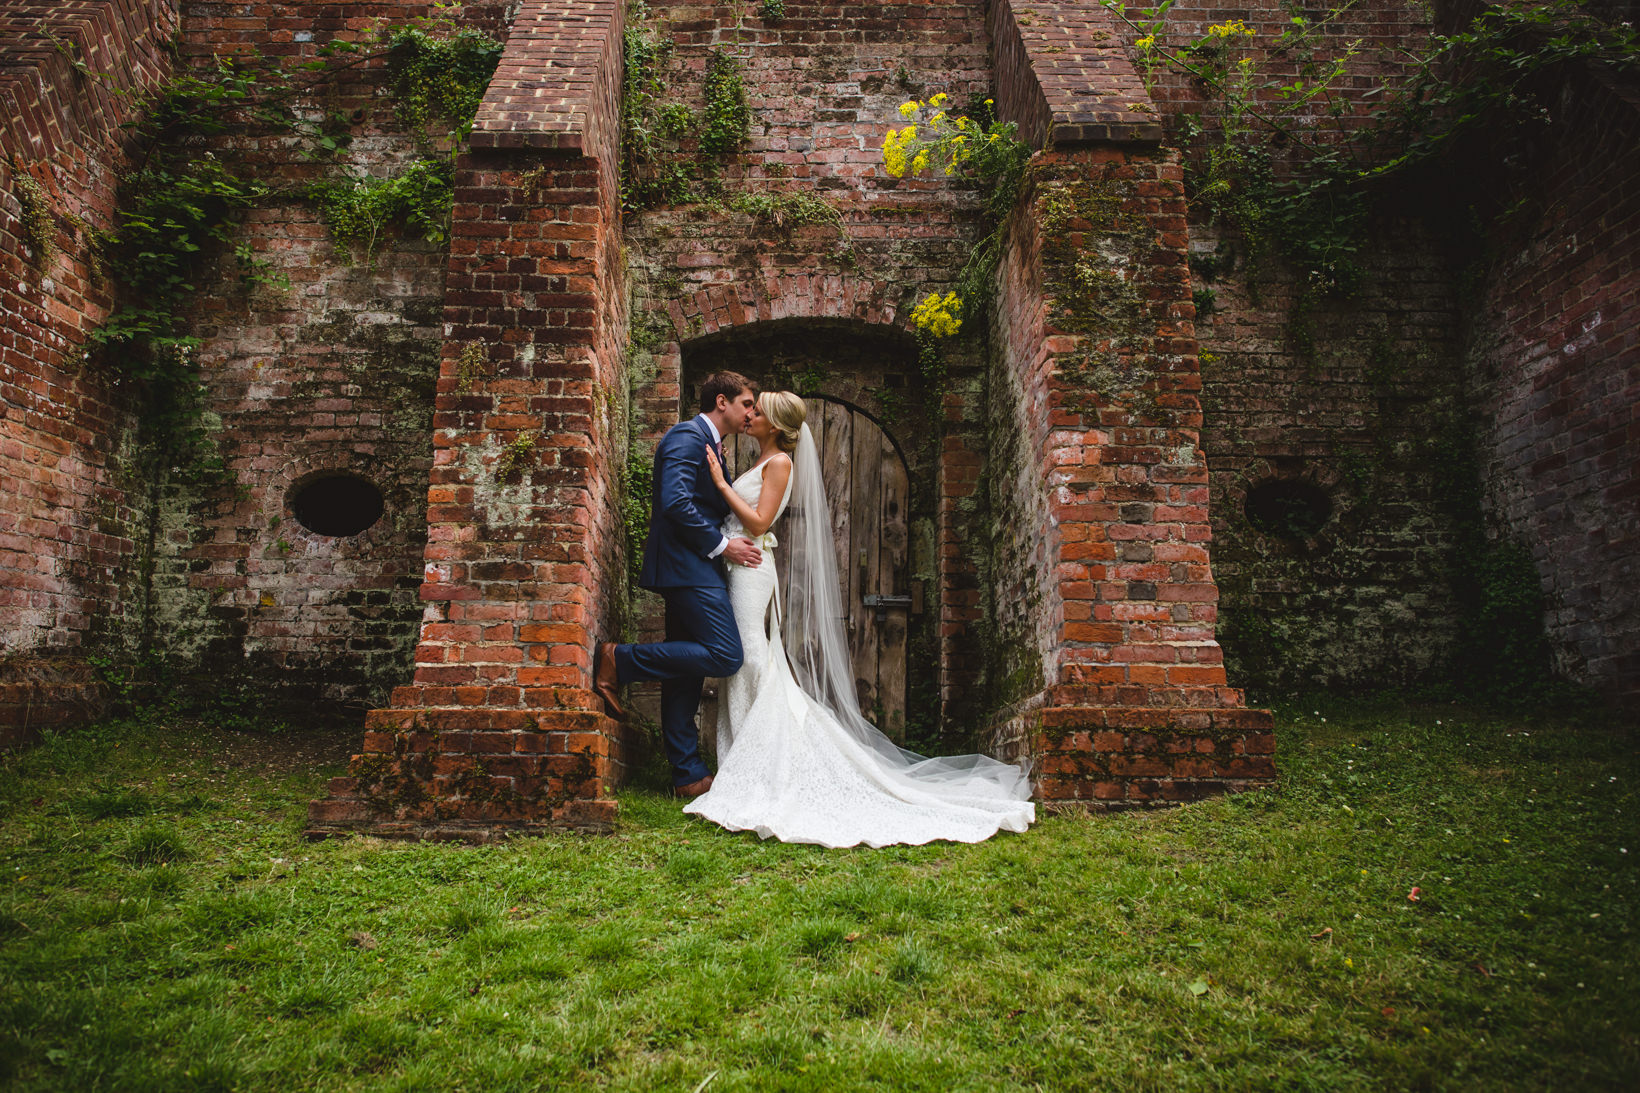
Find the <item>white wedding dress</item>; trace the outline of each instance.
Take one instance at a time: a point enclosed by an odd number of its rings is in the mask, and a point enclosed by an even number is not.
[[[980,755],[930,760],[898,748],[853,709],[835,710],[801,686],[786,655],[777,590],[775,536],[770,532],[756,538],[764,553],[759,567],[729,566],[729,591],[744,650],[743,668],[719,687],[717,745],[719,765],[712,788],[684,809],[733,831],[753,830],[763,837],[833,847],[921,844],[936,840],[979,842],[1001,830],[1023,831],[1036,819],[1025,771]],[[762,490],[763,462],[736,478],[733,489],[754,508]],[[819,474],[811,437],[804,430],[808,453],[801,450],[779,512],[784,513],[800,473]],[[746,533],[732,512],[723,528],[730,538]],[[806,483],[811,495],[824,499],[817,483]],[[797,573],[793,573],[793,600],[799,596]],[[828,565],[835,582],[835,560]]]

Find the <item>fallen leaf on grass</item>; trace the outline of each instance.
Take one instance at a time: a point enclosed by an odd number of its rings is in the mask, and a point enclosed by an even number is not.
[[[1193,995],[1198,997],[1206,993],[1209,989],[1209,984],[1204,980],[1198,979],[1186,985]]]
[[[1397,1012],[1393,1006],[1386,1006],[1381,1009],[1381,1015],[1387,1018],[1393,1018]]]
[[[1421,899],[1419,887],[1413,887],[1408,894],[1407,899],[1412,902],[1417,902]]]
[[[851,943],[857,941],[863,935],[857,931],[853,933],[850,933],[845,936],[844,941]]]
[[[1328,927],[1322,929],[1320,932],[1310,935],[1312,940],[1317,940],[1330,935],[1333,933],[1332,928]]]
[[[1493,978],[1492,973],[1482,964],[1478,962],[1472,965],[1472,966],[1486,978]]]
[[[1018,1008],[1010,1011],[1007,1015],[1007,1019],[1011,1020],[1016,1019],[1026,1011],[1022,1008]]]

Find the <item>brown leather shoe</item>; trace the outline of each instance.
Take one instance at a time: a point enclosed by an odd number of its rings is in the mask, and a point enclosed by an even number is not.
[[[624,712],[619,702],[618,691],[619,686],[614,643],[598,643],[595,660],[594,689],[604,700],[611,715],[616,718],[624,718]]]
[[[715,777],[709,774],[700,780],[674,788],[674,795],[685,798],[694,798],[705,794],[712,786]]]

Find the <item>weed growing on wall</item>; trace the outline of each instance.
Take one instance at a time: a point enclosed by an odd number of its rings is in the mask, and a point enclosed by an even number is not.
[[[534,457],[537,444],[536,436],[524,434],[516,437],[505,446],[494,464],[494,479],[499,482],[505,482],[520,474]]]
[[[758,224],[768,226],[785,233],[803,225],[824,224],[833,226],[841,233],[845,230],[840,212],[834,204],[806,191],[760,191],[736,194],[729,202],[730,207],[753,218]]]
[[[672,42],[661,39],[644,24],[649,12],[642,0],[630,4],[623,39],[622,125],[621,144],[621,195],[623,208],[631,212],[657,204],[673,204],[686,200],[693,177],[686,163],[663,155],[694,127],[694,116],[686,106],[667,100],[668,87],[663,75],[664,64],[672,50]]]
[[[449,124],[448,136],[465,140],[503,51],[503,44],[480,32],[468,29],[441,36],[418,27],[403,27],[386,36],[386,52],[397,117],[408,128],[421,133],[438,121]]]
[[[1180,137],[1189,147],[1186,183],[1194,207],[1233,226],[1246,244],[1254,277],[1263,258],[1279,257],[1295,266],[1302,279],[1288,340],[1301,355],[1306,349],[1306,309],[1325,296],[1347,296],[1356,289],[1375,184],[1451,151],[1478,129],[1518,135],[1551,124],[1550,106],[1560,73],[1575,64],[1594,63],[1621,71],[1640,71],[1640,35],[1631,24],[1604,21],[1571,0],[1487,8],[1462,33],[1434,36],[1409,67],[1416,74],[1367,119],[1357,118],[1340,90],[1361,43],[1338,40],[1336,28],[1356,4],[1350,0],[1319,13],[1296,14],[1277,31],[1230,19],[1184,41],[1168,42],[1166,17],[1174,0],[1147,7],[1116,0],[1100,0],[1135,34],[1134,47],[1147,87],[1164,65],[1189,77],[1208,97],[1209,111],[1179,117]],[[1297,75],[1263,70],[1260,58],[1297,59]],[[1264,41],[1258,54],[1251,47],[1261,33]]]
[[[211,477],[225,473],[201,418],[202,399],[186,313],[197,283],[217,256],[231,256],[247,289],[283,285],[248,246],[238,241],[238,223],[252,207],[294,195],[275,191],[238,162],[215,154],[216,139],[231,131],[258,130],[290,137],[321,162],[346,156],[348,120],[332,111],[310,109],[317,92],[344,72],[385,57],[399,118],[422,133],[437,120],[449,127],[430,139],[449,147],[466,134],[502,47],[478,33],[432,23],[429,27],[388,27],[365,42],[331,42],[316,59],[284,65],[261,57],[251,62],[225,59],[173,79],[149,98],[134,129],[142,152],[123,180],[113,226],[96,239],[103,267],[125,294],[109,319],[89,338],[93,346],[144,389],[150,406],[143,417],[148,446],[167,467]],[[373,180],[354,173],[307,189],[341,244],[360,244],[370,256],[388,231],[410,231],[435,244],[445,242],[452,192],[449,156],[423,158],[396,178]],[[104,80],[113,93],[122,93],[114,81]]]
[[[924,377],[937,385],[944,379],[938,340],[956,334],[964,320],[982,316],[991,298],[996,267],[1001,257],[1005,223],[1018,195],[1031,148],[1017,138],[1016,125],[995,121],[993,100],[973,95],[964,109],[955,108],[944,91],[925,100],[914,99],[901,104],[899,111],[907,125],[887,131],[882,147],[885,168],[892,177],[913,177],[935,166],[948,176],[961,176],[978,182],[984,191],[986,234],[979,240],[959,274],[955,291],[925,295],[912,314]]]
[[[29,248],[31,263],[43,270],[54,252],[54,225],[49,198],[43,186],[33,174],[21,169],[13,163],[13,194],[19,205],[21,241]]]
[[[315,186],[310,192],[319,205],[326,224],[340,248],[361,247],[367,261],[372,261],[378,247],[390,232],[415,233],[430,244],[442,246],[448,241],[450,212],[453,201],[453,164],[449,157],[421,159],[399,174],[385,178],[362,176]]]
[[[751,113],[746,101],[744,83],[744,66],[741,60],[725,49],[717,48],[709,53],[705,81],[705,106],[703,112],[700,148],[708,153],[730,153],[740,150],[748,140]]]

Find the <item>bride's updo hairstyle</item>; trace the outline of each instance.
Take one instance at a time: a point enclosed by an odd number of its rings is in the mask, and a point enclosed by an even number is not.
[[[797,449],[800,432],[806,417],[806,405],[801,397],[789,391],[767,391],[757,397],[757,408],[774,428],[777,447],[788,455]]]

